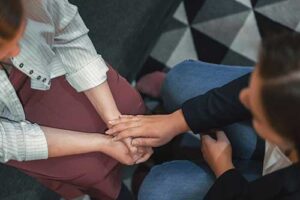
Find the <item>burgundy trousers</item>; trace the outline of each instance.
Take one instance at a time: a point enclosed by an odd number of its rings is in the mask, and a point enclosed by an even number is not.
[[[120,191],[121,183],[119,171],[120,167],[119,162],[102,153],[91,153],[33,161],[20,162],[16,161],[9,161],[8,165],[15,167],[35,178],[47,187],[58,193],[64,198],[69,199],[87,194],[96,199],[107,200],[116,199]],[[84,93],[77,93],[68,83],[64,77],[59,77],[52,80],[51,89],[47,91],[41,91],[30,89],[30,79],[15,68],[10,75],[10,80],[18,94],[24,109],[27,121],[45,126],[70,130],[86,132],[96,132],[103,133],[107,128],[105,124],[87,98]],[[118,108],[122,114],[143,114],[145,110],[144,104],[139,94],[114,70],[111,67],[108,72],[108,82]]]

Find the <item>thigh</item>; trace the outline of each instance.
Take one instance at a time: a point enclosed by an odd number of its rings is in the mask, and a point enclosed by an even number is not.
[[[243,160],[247,160],[251,159],[258,160],[263,160],[264,152],[264,142],[257,134],[255,130],[252,125],[252,121],[245,121],[241,122],[238,122],[225,127],[223,129],[230,141],[232,146],[233,153],[233,157],[234,159]]]
[[[203,198],[215,180],[215,178],[212,172],[204,162],[199,165],[197,165],[192,162],[188,161],[172,161],[153,167],[149,174],[145,178],[141,186],[138,197],[139,200],[150,200],[154,199],[159,200],[180,200],[184,199],[195,200],[199,200]]]
[[[213,64],[203,62],[199,61],[187,60],[175,66],[167,75],[162,88],[161,94],[164,102],[165,108],[169,111],[173,111],[179,108],[183,102],[193,97],[203,94],[209,90],[223,85],[239,77],[252,71],[254,67],[229,66]]]
[[[155,166],[146,177],[143,182],[140,189],[138,197],[139,200],[150,200],[154,199],[159,200],[180,200],[184,199],[193,200],[202,200],[210,188],[214,183],[216,179],[215,176],[206,163],[202,161],[196,164],[190,161],[172,161],[161,165]],[[260,177],[261,177],[262,162],[250,161],[234,161],[236,168],[248,181],[252,181]]]
[[[86,193],[92,196],[101,196],[105,199],[111,199],[117,196],[121,186],[120,171],[118,162],[103,154],[99,153],[88,153],[79,155],[50,158],[46,160],[39,160],[22,162],[14,161],[10,161],[6,164],[17,168],[29,175],[35,178],[48,187],[66,198],[73,198],[82,195],[82,192]],[[66,187],[60,188],[65,184],[74,187]]]

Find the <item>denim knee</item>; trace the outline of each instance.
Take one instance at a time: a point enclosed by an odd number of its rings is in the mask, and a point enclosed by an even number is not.
[[[213,183],[214,181],[214,177],[210,170],[204,165],[199,166],[189,161],[173,161],[161,165],[155,166],[148,175],[145,179],[140,189],[138,197],[139,200],[171,200],[169,199],[176,200],[188,199],[191,200],[201,200],[205,195]]]
[[[187,69],[188,68],[186,67],[197,61],[190,60],[186,60],[182,62],[173,67],[170,71],[166,76],[165,80],[162,86],[161,92],[161,96],[163,100],[166,110],[170,112],[177,110],[180,107],[184,100],[184,97],[180,92],[182,88],[182,82],[180,81],[185,73]]]

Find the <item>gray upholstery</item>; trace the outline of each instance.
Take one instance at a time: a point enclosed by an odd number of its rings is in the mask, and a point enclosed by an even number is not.
[[[125,77],[130,80],[132,80],[141,68],[144,62],[148,56],[152,47],[155,43],[165,24],[171,17],[171,16],[181,1],[182,0],[99,0],[71,0],[69,1],[79,7],[79,11],[90,31],[90,36],[99,54]]]
[[[59,200],[60,198],[57,194],[49,190],[34,180],[33,178],[26,175],[22,173],[18,170],[12,167],[7,166],[3,164],[0,164],[0,199],[3,200]]]

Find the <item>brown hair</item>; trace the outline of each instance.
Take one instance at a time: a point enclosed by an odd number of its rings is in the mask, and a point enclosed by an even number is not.
[[[262,43],[261,47],[258,72],[262,80],[262,85],[261,96],[263,108],[267,118],[272,127],[283,137],[294,143],[299,156],[300,154],[300,33],[286,33],[264,40]]]
[[[9,40],[14,38],[22,22],[23,15],[24,13],[21,0],[0,0],[0,38],[4,40]]]

